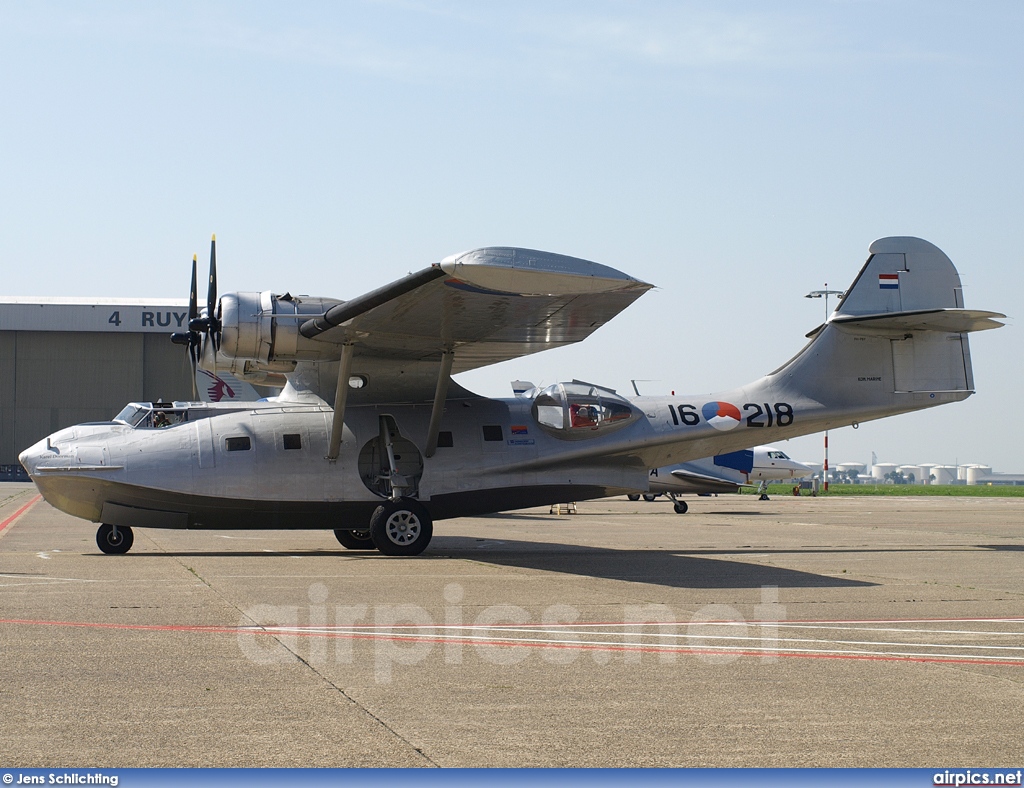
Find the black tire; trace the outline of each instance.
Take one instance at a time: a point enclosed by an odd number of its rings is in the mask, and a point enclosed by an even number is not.
[[[352,550],[375,550],[376,546],[371,537],[368,529],[358,530],[350,530],[341,529],[333,531],[337,541],[346,548]]]
[[[628,500],[633,501],[639,501],[641,496],[639,495],[641,494],[627,494],[627,496]]]
[[[410,497],[387,501],[376,509],[370,520],[370,535],[373,542],[381,553],[391,556],[417,556],[427,548],[432,536],[432,519],[423,505]]]
[[[643,494],[643,500],[647,502],[651,502],[656,501],[657,495],[653,494]]]
[[[759,497],[759,500],[764,501],[770,500],[769,497],[766,493],[762,493]]]
[[[135,539],[131,528],[124,526],[114,526],[102,523],[97,531],[96,538],[97,545],[104,554],[126,554],[131,548]]]
[[[688,510],[688,504],[684,501],[679,500],[674,503],[674,509],[677,514],[685,514]]]

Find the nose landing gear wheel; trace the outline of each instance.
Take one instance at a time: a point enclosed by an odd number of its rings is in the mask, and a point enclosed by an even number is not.
[[[684,501],[676,501],[674,504],[674,511],[678,514],[685,514],[688,510],[688,504]]]
[[[368,529],[356,530],[350,530],[341,529],[333,531],[337,541],[346,548],[352,550],[375,550],[376,546],[371,537]]]
[[[131,527],[101,524],[96,535],[97,546],[104,554],[126,554],[133,545],[134,537]]]
[[[426,509],[416,500],[408,498],[387,501],[376,509],[370,520],[370,536],[377,549],[386,555],[397,556],[413,556],[422,553],[428,545],[432,536],[432,521]]]

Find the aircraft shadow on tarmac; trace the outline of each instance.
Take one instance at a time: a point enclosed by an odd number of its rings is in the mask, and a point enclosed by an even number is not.
[[[734,560],[702,557],[693,553],[718,554],[734,556],[748,552],[753,555],[802,552],[791,550],[750,549],[685,551],[669,549],[615,549],[557,543],[504,539],[500,540],[455,536],[446,537],[438,536],[423,556],[407,559],[383,556],[375,551],[323,550],[265,551],[240,550],[139,552],[117,557],[112,560],[141,560],[173,557],[186,558],[238,558],[325,557],[380,561],[383,572],[389,563],[406,560],[414,561],[456,559],[469,560],[495,565],[605,579],[681,588],[759,588],[763,586],[776,586],[786,588],[833,588],[872,587],[874,583]],[[96,554],[97,558],[110,561],[112,557]],[[818,553],[829,551],[816,548],[811,552]]]
[[[678,550],[648,549],[614,549],[556,543],[541,543],[518,540],[479,540],[474,537],[436,537],[429,552],[504,566],[681,588],[758,588],[765,586],[799,588],[869,587],[877,584],[855,580],[721,558],[703,558]],[[749,551],[765,555],[766,550]],[[730,551],[733,556],[742,551]]]

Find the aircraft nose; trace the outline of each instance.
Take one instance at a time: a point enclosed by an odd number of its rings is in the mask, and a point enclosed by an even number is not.
[[[43,466],[66,465],[73,460],[74,449],[69,450],[66,444],[58,445],[58,440],[63,433],[54,433],[22,451],[19,455],[19,462],[33,479]]]
[[[18,458],[19,462],[30,477],[35,475],[41,457],[48,453],[47,442],[45,439],[20,452]]]

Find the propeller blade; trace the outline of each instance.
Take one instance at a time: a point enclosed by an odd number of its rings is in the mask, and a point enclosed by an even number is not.
[[[198,401],[198,394],[196,378],[198,363],[199,336],[195,334],[191,334],[188,348],[190,360],[192,391],[192,401]]]
[[[214,342],[215,351],[219,350],[222,331],[222,309],[220,301],[218,299],[216,314],[211,322],[212,330],[212,338]]]
[[[203,333],[209,333],[210,327],[210,319],[200,316],[199,305],[199,290],[196,255],[193,255],[193,275],[191,275],[191,287],[188,292],[188,331],[171,335],[171,341],[176,345],[185,345],[188,349],[188,360],[191,371],[191,388],[194,402],[200,397],[196,381],[196,372],[199,366],[200,350],[203,344]],[[216,273],[211,278],[212,297],[216,298]]]
[[[193,254],[191,281],[191,288],[190,293],[188,318],[190,322],[199,316],[197,298],[197,256]]]
[[[207,336],[212,343],[214,366],[216,368],[216,355],[220,345],[221,324],[220,320],[221,314],[220,306],[217,295],[216,250],[216,237],[214,233],[211,242],[210,275],[207,305],[207,315],[208,323]]]
[[[213,318],[217,302],[217,286],[216,263],[216,237],[214,233],[211,242],[210,267],[207,300],[207,317]]]

